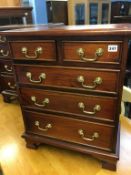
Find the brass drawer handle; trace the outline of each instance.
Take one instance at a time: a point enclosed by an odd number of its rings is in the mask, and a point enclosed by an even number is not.
[[[100,111],[101,110],[101,106],[100,105],[96,105],[93,107],[93,111],[87,111],[85,110],[85,106],[83,102],[79,102],[78,105],[78,106],[82,111],[83,113],[93,115]]]
[[[0,43],[5,43],[6,41],[6,37],[2,36],[0,36]]]
[[[40,105],[37,101],[37,98],[35,96],[31,96],[31,101],[33,101],[35,103],[33,104],[39,107],[44,107],[49,103],[49,99],[47,98],[44,99],[41,103]]]
[[[11,82],[8,82],[8,87],[9,85],[10,89],[15,89],[16,87],[16,83],[15,85],[11,85]]]
[[[8,51],[4,51],[2,48],[0,51],[1,56],[6,57],[9,55],[9,51],[7,50]]]
[[[28,16],[28,12],[25,12],[24,15],[27,16]]]
[[[5,70],[8,72],[12,72],[12,67],[10,65],[10,69],[8,65],[4,65]]]
[[[85,85],[84,82],[85,80],[83,76],[81,75],[77,77],[77,81],[82,84],[82,87],[89,89],[95,89],[98,85],[102,84],[102,78],[100,77],[96,77],[93,82],[93,85]]]
[[[31,82],[37,84],[42,83],[42,81],[46,79],[46,74],[45,73],[41,73],[39,76],[39,80],[32,80],[32,73],[31,72],[27,72],[26,75],[26,76],[29,80]]]
[[[39,130],[44,131],[44,132],[47,131],[52,128],[52,124],[48,123],[49,124],[46,124],[45,128],[41,128],[40,125],[39,121],[35,121],[35,126],[37,126]]]
[[[24,54],[25,58],[31,59],[35,59],[39,58],[40,54],[42,54],[43,50],[43,48],[41,47],[36,48],[34,52],[34,56],[32,56],[28,55],[28,48],[26,47],[22,47],[21,49],[21,53]]]
[[[99,138],[99,133],[98,132],[94,132],[92,136],[90,137],[92,138],[89,138],[85,137],[85,135],[83,129],[79,129],[78,132],[78,133],[81,137],[83,140],[88,141],[93,141],[98,138]]]
[[[104,51],[102,48],[99,48],[96,50],[94,58],[86,58],[84,57],[85,55],[84,49],[83,48],[79,48],[78,50],[77,48],[77,53],[79,56],[81,60],[88,62],[88,61],[92,62],[97,60],[97,58],[103,55]]]

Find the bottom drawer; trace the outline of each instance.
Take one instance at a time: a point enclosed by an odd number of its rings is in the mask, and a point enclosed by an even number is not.
[[[79,120],[77,119],[67,118],[63,116],[59,116],[50,114],[43,114],[35,112],[24,111],[25,122],[26,128],[26,132],[36,134],[43,136],[45,136],[69,142],[71,142],[88,146],[96,147],[102,149],[110,151],[113,149],[113,138],[115,130],[114,126],[90,122]]]

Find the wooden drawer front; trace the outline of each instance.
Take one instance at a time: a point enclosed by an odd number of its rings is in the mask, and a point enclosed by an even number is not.
[[[21,88],[22,105],[26,106],[27,107],[35,109],[35,108],[49,111],[62,112],[75,115],[86,117],[90,117],[96,119],[114,120],[115,115],[116,111],[117,100],[116,98],[106,97],[93,96],[68,93],[52,91],[43,90],[37,89],[25,88]]]
[[[54,67],[48,67],[32,66],[34,65],[28,66],[22,65],[16,66],[17,77],[19,82],[22,83],[31,84],[35,85],[56,87],[63,88],[71,88],[83,90],[89,91],[87,90],[97,91],[110,92],[114,93],[117,92],[117,88],[119,80],[119,71],[102,70],[96,69],[84,69],[74,68]],[[101,79],[100,83],[96,83],[97,79]],[[81,79],[85,81],[82,84]],[[40,83],[36,82],[33,81],[40,81]]]
[[[117,65],[120,61],[121,55],[120,57],[121,51],[121,46],[120,42],[100,42],[63,42],[62,47],[63,45],[63,59],[66,61],[73,61],[82,62],[80,61],[88,62],[89,65],[89,62],[107,63],[117,63]]]
[[[11,58],[11,55],[8,44],[1,44],[0,42],[0,59],[2,58],[6,59],[4,58]]]
[[[45,60],[49,61],[53,60],[52,61],[56,59],[56,49],[55,42],[53,41],[47,41],[35,42],[31,42],[28,41],[24,42],[12,42],[11,45],[14,58],[15,59],[19,59],[30,60],[34,59],[35,60]]]
[[[11,60],[2,60],[1,58],[0,63],[0,72],[3,73],[13,73],[12,62]]]
[[[64,118],[63,116],[59,117],[55,115],[47,114],[43,114],[32,112],[26,112],[24,110],[24,114],[26,123],[26,131],[31,133],[38,134],[38,135],[50,137],[62,140],[90,146],[98,147],[102,149],[111,150],[113,145],[112,142],[113,144],[114,127],[109,125],[105,125],[96,123],[79,120],[68,118]],[[84,136],[82,136],[82,131]],[[92,136],[95,135],[94,137]]]
[[[7,90],[16,90],[16,85],[14,81],[14,77],[12,76],[5,75],[1,75],[0,79],[1,78],[2,89]]]

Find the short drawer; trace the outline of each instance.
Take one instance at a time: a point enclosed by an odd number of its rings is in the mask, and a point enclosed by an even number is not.
[[[0,60],[2,58],[6,59],[7,58],[11,58],[11,55],[9,47],[7,43],[0,43]]]
[[[22,103],[23,106],[34,109],[38,109],[46,111],[51,111],[70,114],[74,116],[79,116],[89,119],[87,118],[106,120],[113,121],[115,117],[116,114],[117,98],[105,97],[86,95],[78,94],[61,92],[45,90],[26,88],[22,87],[24,88],[20,88]]]
[[[21,83],[36,85],[48,87],[63,88],[70,89],[74,89],[88,91],[98,91],[110,93],[117,93],[117,91],[119,80],[119,70],[110,70],[90,69],[72,68],[52,66],[53,67],[43,66],[37,66],[29,65],[31,66],[23,65],[15,66],[15,67],[17,74],[18,82]]]
[[[121,48],[122,42],[117,41],[99,42],[85,42],[75,41],[73,42],[63,42],[62,45],[63,57],[64,61],[81,62],[85,62],[85,65],[89,66],[89,63],[111,63],[116,64],[120,63],[121,53]],[[86,63],[87,61],[87,65]]]
[[[48,114],[44,114],[34,112],[24,111],[25,124],[26,128],[26,132],[31,133],[37,134],[43,136],[50,137],[56,139],[62,140],[67,142],[71,142],[88,146],[96,147],[102,149],[106,150],[111,151],[113,146],[113,138],[115,129],[113,126],[96,123],[90,122],[74,119],[65,118],[64,116],[59,116]]]
[[[5,75],[2,74],[0,77],[1,84],[2,88],[2,90],[11,90],[15,91],[16,89],[16,85],[14,79],[14,77],[13,76]]]
[[[10,60],[2,60],[1,58],[0,63],[0,71],[1,73],[5,73],[12,74],[13,72],[12,61]]]
[[[21,42],[11,42],[11,46],[14,59],[18,59],[31,60],[39,60],[52,61],[56,60],[56,46],[54,41],[39,41],[41,42],[33,41],[23,41],[25,42],[19,41]]]

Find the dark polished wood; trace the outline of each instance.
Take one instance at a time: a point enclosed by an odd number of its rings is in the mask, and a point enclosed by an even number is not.
[[[52,111],[62,113],[66,113],[71,115],[69,116],[74,116],[75,119],[77,115],[78,116],[83,118],[83,117],[87,120],[89,120],[89,118],[92,118],[92,120],[101,119],[112,121],[116,120],[115,119],[116,108],[115,107],[117,104],[117,100],[115,97],[111,97],[103,96],[104,97],[98,96],[86,95],[78,94],[53,91],[36,89],[28,88],[24,88],[24,87],[20,90],[22,101],[22,105],[27,108],[33,108],[38,110],[39,109],[45,111]],[[79,103],[83,102],[85,106],[85,111],[92,112],[94,111],[94,107],[97,105],[99,105],[101,109],[100,111],[96,111],[96,113],[94,114],[89,114],[85,112],[79,107]],[[42,106],[44,100],[48,98],[49,99],[49,103],[44,106],[45,105]],[[36,105],[34,101],[32,101],[33,96],[34,97],[36,98],[36,102],[37,104]]]
[[[32,59],[37,60],[56,60],[56,52],[55,41],[46,41],[36,42],[30,41],[26,41],[24,42],[15,42],[11,44],[12,49],[12,53],[13,53],[15,59],[22,59],[27,60],[28,56],[32,61]],[[42,48],[42,52],[37,54],[38,56],[37,58],[33,58],[31,57],[35,57],[37,48]],[[27,54],[25,54],[22,52],[22,48],[27,48]]]
[[[119,63],[120,61],[121,47],[121,42],[94,42],[80,42],[74,41],[76,42],[63,42],[62,46],[63,48],[63,55],[64,61],[72,61],[81,62],[82,60],[78,54],[78,49],[81,48],[83,49],[84,53],[84,57],[88,59],[92,59],[96,57],[97,63],[99,62],[102,63]],[[118,50],[118,52],[109,52],[109,45],[113,45],[117,44]],[[97,57],[96,56],[96,52],[100,47],[103,51],[102,55]],[[88,61],[86,61],[85,60],[85,65],[86,63],[87,62],[87,67],[88,65]]]
[[[14,75],[12,63],[12,55],[11,50],[8,43],[5,35],[0,35],[0,78],[2,73],[2,80],[7,77],[9,75],[13,77]],[[47,40],[46,43],[42,42],[40,43],[44,48],[44,50],[42,52],[42,57],[40,58],[50,61],[54,61],[56,57],[55,50],[55,43],[51,41],[47,43]],[[3,84],[1,80],[0,89],[0,91],[2,94],[5,102],[10,102],[15,99],[16,99],[17,95],[16,90],[14,93],[14,90],[12,91],[5,89],[5,83]],[[22,28],[27,28],[34,27],[34,25],[33,24],[23,25],[22,24],[16,25],[12,25],[14,24],[10,25],[0,26],[0,31],[11,30],[11,29]],[[20,13],[25,10],[29,10],[33,9],[29,7],[25,8],[26,7],[22,8],[16,7],[17,12],[20,18],[22,17],[23,19],[23,12],[22,14]],[[0,13],[2,13],[2,15],[8,15],[3,13],[5,9],[6,13],[8,9],[10,9],[12,13],[13,16],[15,12],[16,11],[13,11],[14,8],[2,8],[1,12]],[[28,42],[29,43],[24,43],[24,47],[25,46],[28,48],[32,48],[33,41],[32,43]],[[56,26],[60,26],[64,25],[60,23],[58,24],[51,24],[48,26],[52,27]],[[21,49],[18,43],[18,45],[15,51],[17,54],[19,52],[16,52],[17,49],[20,49],[20,53],[21,53]],[[30,56],[34,55],[35,49],[37,49],[37,47],[35,47]],[[28,18],[30,15],[30,13],[29,16],[26,14],[29,21],[26,22],[31,22],[30,18]],[[27,58],[24,58],[24,54],[21,56],[23,60],[26,59],[27,61]],[[40,27],[46,26],[48,25],[40,25]],[[30,54],[30,49],[28,50],[28,54]],[[38,46],[39,46],[39,42],[35,45]],[[8,80],[4,80],[4,82],[6,81]],[[22,11],[21,11],[20,9],[22,9]],[[52,53],[51,51],[52,48]],[[22,45],[23,47],[23,44]]]
[[[96,91],[108,93],[116,94],[118,89],[119,79],[119,70],[113,70],[91,69],[85,68],[87,69],[82,68],[70,67],[46,66],[26,65],[16,65],[15,68],[18,76],[17,77],[18,82],[21,83],[46,87],[52,87],[76,89],[82,90],[88,92],[86,91],[91,91],[95,92]],[[102,83],[98,85],[94,88],[90,89],[90,88],[83,87],[81,82],[78,82],[78,78],[79,76],[83,76],[85,80],[84,84],[86,85],[93,86],[94,83],[93,82],[97,77],[101,77],[102,79]],[[44,78],[40,83],[34,83],[26,76],[28,72],[30,72],[32,76],[32,80],[36,81],[39,80],[39,77],[43,72],[46,76],[45,80]]]
[[[67,6],[68,2],[66,1],[47,1],[46,3],[47,13],[48,23],[64,23],[66,26],[68,23],[68,10]]]
[[[114,131],[114,127],[110,125],[106,125],[84,121],[74,119],[70,118],[71,119],[64,118],[64,116],[59,117],[55,115],[54,115],[42,114],[24,111],[25,116],[26,128],[28,133],[31,133],[49,137],[62,140],[80,144],[90,146],[96,147],[100,149],[105,149],[103,150],[111,151],[112,149],[113,135]],[[79,134],[79,130],[81,129],[84,131],[85,135],[85,137],[91,139],[93,134],[93,133],[97,132],[99,135],[99,137],[93,140],[84,140]],[[46,131],[41,130],[41,129],[45,129],[47,124],[51,124],[52,128],[50,128]],[[39,127],[35,125],[37,121],[38,123],[39,121],[40,128],[37,128]],[[75,125],[72,124],[75,123]]]
[[[114,16],[113,19],[113,23],[131,23],[131,15],[129,16]]]
[[[2,87],[3,89],[1,90],[6,90],[4,89],[9,90],[10,90],[13,91],[11,90],[16,91],[16,85],[14,79],[15,78],[11,75],[9,75],[1,74],[1,81]]]
[[[13,74],[12,60],[5,60],[7,59],[3,60],[1,58],[0,63],[0,72],[2,73]]]
[[[130,14],[131,16],[129,9],[130,11],[131,2],[127,1],[122,1],[118,0],[120,1],[115,1],[111,3],[111,23],[129,23],[131,19]]]
[[[1,50],[0,54],[0,58],[6,59],[11,58],[11,55],[9,47],[7,42],[3,42],[3,44],[1,41],[0,46],[0,52]]]
[[[3,96],[4,102],[8,102],[9,103],[13,100],[17,98],[16,89],[15,83],[13,75],[14,74],[13,69],[11,56],[11,52],[9,46],[9,45],[5,36],[0,36],[0,92],[1,92]],[[0,30],[5,30],[10,29],[10,26],[7,26],[0,28]],[[12,26],[11,28],[16,28],[16,26]]]
[[[71,26],[55,25],[56,26],[48,25],[38,25],[27,27],[27,28],[23,30],[22,28],[16,29],[15,30],[3,31],[3,35],[6,34],[4,35],[12,36],[16,38],[16,40],[20,40],[19,39],[15,37],[18,36],[21,38],[22,41],[24,38],[19,36],[21,32],[22,36],[26,36],[28,39],[30,36],[34,39],[43,39],[38,36],[51,38],[55,37],[58,39],[57,37],[63,37],[64,40],[64,41],[68,39],[70,41],[74,40],[75,39],[77,41],[73,36],[81,38],[83,36],[84,36],[83,40],[87,41],[87,38],[91,36],[107,36],[102,38],[104,39],[100,41],[106,41],[107,43],[107,38],[109,43],[111,40],[110,41],[111,37],[113,42],[120,41],[122,41],[122,35],[126,35],[124,36],[130,35],[130,29],[131,25],[129,24],[103,24],[101,25],[84,25],[78,26],[80,25],[75,26]],[[118,40],[113,40],[113,39],[114,35],[117,39]],[[93,41],[97,39],[93,37],[91,40],[92,41]],[[65,35],[67,37],[65,38],[64,38]],[[72,36],[72,40],[70,37]],[[82,41],[81,39],[80,41]],[[31,32],[28,32],[29,31]],[[36,36],[38,37],[35,37]]]
[[[32,24],[32,7],[0,7],[0,24],[1,26],[4,25],[21,24]]]
[[[36,148],[39,144],[44,143],[77,151],[94,156],[102,161],[102,167],[112,170],[116,169],[117,160],[119,159],[119,120],[121,100],[124,77],[128,48],[128,37],[131,36],[131,24],[116,24],[114,25],[70,26],[53,27],[47,26],[37,26],[24,29],[19,29],[3,32],[1,33],[7,36],[11,51],[13,50],[13,65],[16,76],[16,80],[20,102],[22,108],[23,118],[25,126],[25,133],[23,134],[28,148]],[[27,43],[32,42],[31,54],[32,56],[32,46],[35,46],[39,43],[47,43],[47,47],[49,41],[54,41],[54,53],[50,53],[56,56],[53,61],[44,59],[47,55],[42,55],[43,60],[32,60],[28,58],[21,57],[19,52],[16,48],[17,43]],[[87,62],[83,60],[83,64],[79,64],[79,59],[76,53],[77,46],[81,48],[84,47],[85,52],[85,56],[93,57],[96,48],[104,48],[103,56],[100,59],[98,65],[96,60],[91,60]],[[84,103],[84,108],[77,104],[80,102]],[[101,106],[95,108],[92,107],[97,104]],[[96,81],[96,77],[99,77],[99,81]],[[111,46],[111,50],[107,48]],[[91,112],[91,116],[87,112]],[[82,78],[78,76],[83,76]]]

